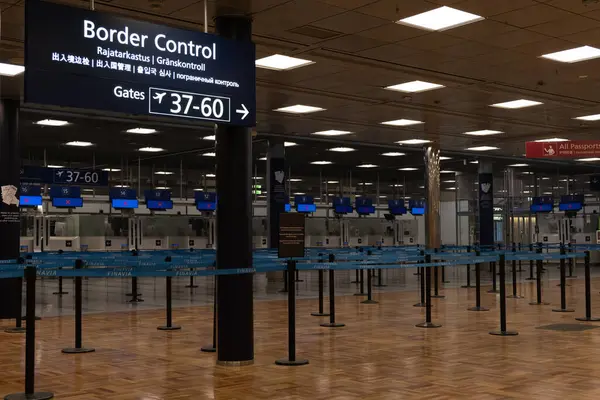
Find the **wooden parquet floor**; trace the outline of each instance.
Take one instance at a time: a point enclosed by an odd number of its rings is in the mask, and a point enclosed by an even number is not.
[[[255,303],[255,365],[246,367],[220,367],[215,365],[216,355],[200,352],[200,347],[210,342],[211,307],[178,308],[174,310],[174,321],[184,327],[181,331],[169,332],[157,331],[155,327],[164,323],[163,310],[84,315],[84,346],[96,347],[96,353],[77,355],[61,354],[61,348],[73,345],[73,317],[45,318],[37,324],[37,366],[36,389],[53,391],[57,399],[79,400],[282,399],[338,400],[347,399],[579,399],[600,400],[600,329],[575,332],[540,330],[538,326],[558,323],[581,324],[573,319],[584,314],[583,282],[580,278],[567,288],[568,305],[576,308],[576,313],[554,313],[550,311],[559,301],[559,289],[553,280],[545,289],[545,300],[553,302],[552,306],[529,306],[534,286],[528,282],[519,288],[525,299],[507,299],[509,329],[519,330],[517,337],[491,337],[487,331],[498,328],[497,295],[483,293],[483,305],[491,308],[491,312],[469,312],[465,309],[474,304],[474,289],[449,289],[444,291],[446,299],[434,299],[433,321],[444,325],[438,329],[421,329],[413,326],[423,320],[424,309],[412,307],[418,298],[415,292],[389,293],[374,296],[381,304],[363,305],[360,298],[348,296],[337,299],[339,321],[347,324],[346,328],[330,329],[318,326],[326,318],[310,317],[310,311],[316,311],[316,300],[298,300],[297,338],[298,356],[308,358],[311,364],[300,367],[274,366],[274,360],[286,356],[287,330],[286,301],[263,301]],[[23,391],[24,335],[0,333],[0,395]],[[595,279],[593,305],[600,316],[600,279]]]

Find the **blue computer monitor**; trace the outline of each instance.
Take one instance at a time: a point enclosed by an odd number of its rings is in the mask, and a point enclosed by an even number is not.
[[[79,197],[80,198],[67,198],[57,197],[52,199],[52,206],[58,208],[74,208],[83,207],[83,199]]]
[[[572,202],[574,203],[560,203],[559,206],[559,210],[562,211],[568,212],[569,211],[580,211],[583,207],[581,203],[577,202]]]
[[[111,204],[113,208],[118,209],[136,209],[140,206],[137,199],[117,199],[115,198],[111,200]]]
[[[363,206],[358,206],[357,205],[356,210],[359,215],[367,215],[375,213],[375,208],[374,206],[370,206],[367,205]]]
[[[351,205],[343,204],[339,204],[341,205],[335,205],[334,208],[334,212],[337,214],[348,214],[353,212],[353,209]]]
[[[291,205],[289,203],[285,204],[285,206],[284,211],[287,212],[291,212]]]
[[[173,207],[173,202],[170,200],[147,200],[146,203],[146,207],[151,210],[163,210],[172,209]]]
[[[425,213],[425,208],[419,207],[413,207],[411,210],[411,214],[414,215],[424,215]]]
[[[545,203],[543,204],[532,204],[530,207],[530,211],[533,213],[548,213],[552,211],[553,209],[553,204]]]
[[[196,204],[197,210],[202,211],[215,211],[216,209],[216,202],[198,201]]]
[[[394,207],[389,209],[390,214],[395,215],[403,215],[407,213],[407,209],[403,206],[397,206],[399,207]]]
[[[19,200],[20,206],[21,207],[32,207],[41,206],[42,204],[42,197],[40,196],[20,196]]]
[[[296,205],[296,209],[298,212],[305,213],[311,213],[316,212],[316,205],[314,204],[298,204]]]

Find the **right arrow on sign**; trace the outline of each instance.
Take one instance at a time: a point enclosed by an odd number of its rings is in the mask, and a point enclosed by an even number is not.
[[[242,109],[236,109],[236,113],[242,114],[241,119],[244,120],[247,116],[250,113],[244,104],[241,104]]]

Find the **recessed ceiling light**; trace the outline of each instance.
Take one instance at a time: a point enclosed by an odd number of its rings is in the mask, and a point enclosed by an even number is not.
[[[387,196],[385,195],[380,195],[379,198],[387,198]]]
[[[333,163],[330,161],[314,161],[312,162],[311,163],[311,164],[316,165],[330,165]]]
[[[197,188],[193,189],[193,191],[202,191],[205,189],[200,188]]]
[[[569,141],[568,139],[558,138],[551,138],[547,139],[543,139],[535,140],[535,142],[562,142]]]
[[[548,177],[543,177],[540,179],[545,180],[549,180],[552,178]]]
[[[386,121],[381,123],[382,125],[397,126],[408,126],[420,124],[424,124],[424,122],[420,121],[405,119],[397,119],[399,120]]]
[[[16,65],[14,64],[0,63],[0,75],[7,76],[15,76],[24,72],[25,68],[24,66]]]
[[[575,161],[585,162],[589,162],[600,161],[600,158],[598,157],[593,157],[591,158],[586,158],[578,159]]]
[[[492,104],[491,107],[494,107],[508,109],[517,109],[529,107],[544,104],[540,102],[523,99],[518,99],[520,100],[516,100],[507,102]]]
[[[368,186],[370,186],[374,184],[371,182],[360,182],[359,185]]]
[[[454,190],[457,188],[453,187],[449,187],[444,190]]]
[[[207,157],[216,157],[216,153],[214,152],[206,152],[208,153],[203,153],[202,156]]]
[[[500,149],[498,147],[490,146],[475,146],[477,147],[473,147],[467,148],[467,150],[476,151],[485,151],[496,150]]]
[[[339,136],[351,134],[353,132],[348,131],[336,130],[327,130],[325,131],[320,131],[311,133],[314,135],[329,136]]]
[[[543,58],[549,59],[560,62],[567,63],[574,63],[594,59],[600,57],[600,49],[594,47],[588,46],[582,46],[580,47],[574,48],[553,53],[546,54],[541,56]]]
[[[448,173],[455,173],[455,171],[447,170],[441,170],[440,172],[441,174]]]
[[[273,55],[256,60],[255,63],[256,67],[280,71],[285,70],[289,70],[309,65],[315,63],[312,61],[278,54]]]
[[[330,181],[326,181],[327,184],[338,184],[339,182],[340,181],[332,180]]]
[[[292,182],[300,182],[303,180],[300,178],[290,178],[289,181]]]
[[[424,189],[426,187],[424,186],[419,186],[420,189]]]
[[[404,140],[395,142],[398,144],[414,145],[430,143],[431,142],[430,140],[420,139],[411,139],[407,140]]]
[[[211,135],[203,137],[203,140],[207,140],[214,141],[216,140],[216,135]]]
[[[130,186],[128,185],[114,185],[115,188],[127,188]]]
[[[386,152],[388,153],[384,153],[380,154],[383,156],[392,157],[404,156],[405,154],[406,153],[398,152]]]
[[[351,152],[356,150],[354,148],[346,147],[334,147],[336,148],[332,148],[328,149],[328,151],[339,152]]]
[[[207,173],[209,174],[205,174],[205,177],[210,178],[215,178],[216,176],[216,175],[212,173]]]
[[[480,130],[474,131],[464,132],[465,135],[480,136],[486,136],[500,134],[504,132],[500,131],[494,130],[483,129],[485,130]]]
[[[359,168],[377,168],[378,166],[379,165],[371,164],[363,164],[356,166]]]
[[[144,148],[140,148],[139,151],[144,152],[161,152],[165,150],[163,148],[151,147],[142,147]]]
[[[392,187],[403,187],[403,185],[401,184],[393,184],[388,186]]]
[[[60,165],[48,165],[45,167],[50,168],[64,168],[64,166]]]
[[[292,194],[302,196],[306,194],[307,193],[301,192],[296,192]]]
[[[288,141],[284,142],[284,147],[290,147],[297,146],[297,143],[293,142],[286,142]]]
[[[432,83],[417,80],[415,81],[399,84],[385,87],[385,89],[407,93],[414,93],[423,92],[444,87],[443,85]]]
[[[85,141],[73,141],[65,143],[65,145],[69,146],[80,147],[86,147],[93,146],[93,143]]]
[[[287,113],[298,114],[303,114],[324,111],[325,109],[323,108],[311,106],[297,104],[299,105],[294,105],[275,109],[274,111]]]
[[[479,164],[479,161],[475,160],[468,162],[471,164]]]
[[[171,188],[169,187],[159,186],[154,188],[157,190],[168,190]]]
[[[446,180],[442,182],[446,183],[454,183],[457,181],[453,180]]]
[[[267,157],[262,157],[257,160],[261,161],[266,161],[267,159]]]
[[[263,180],[264,178],[260,176],[254,176],[256,177],[252,177],[252,179],[257,180]]]
[[[453,159],[450,157],[444,156],[440,156],[439,159],[441,161]]]
[[[417,171],[418,169],[419,168],[411,167],[406,167],[398,169],[400,171]]]
[[[578,117],[574,118],[578,120],[591,121],[596,121],[600,120],[600,114],[592,114],[594,115],[590,115]]]
[[[49,119],[45,119],[36,122],[37,125],[48,126],[53,126],[55,127],[68,125],[69,123],[68,121]]]
[[[516,163],[518,164],[507,165],[510,167],[525,167],[529,166],[529,164],[523,163]]]
[[[121,170],[122,169],[114,168],[106,168],[102,169],[102,171],[109,172],[120,172]]]
[[[485,19],[478,15],[466,12],[446,6],[444,6],[423,13],[399,20],[397,23],[411,26],[427,30],[436,31],[441,31],[464,25]]]
[[[157,130],[156,129],[148,128],[131,128],[133,129],[129,129],[125,132],[129,133],[140,134],[152,134],[157,132]]]
[[[522,174],[527,175],[532,175],[535,173],[528,171],[524,171],[526,172],[522,172]]]
[[[175,173],[168,171],[157,171],[156,170],[155,175],[172,175]]]

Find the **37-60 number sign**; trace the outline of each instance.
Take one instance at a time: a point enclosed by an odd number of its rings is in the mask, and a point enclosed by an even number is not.
[[[178,91],[156,88],[150,88],[149,109],[150,114],[177,116],[181,117],[216,121],[217,122],[229,122],[231,119],[230,98],[196,93]]]
[[[102,176],[106,173],[95,171],[87,171],[75,169],[56,169],[54,172],[54,177],[53,182],[63,184],[73,184],[96,185],[100,184],[105,185],[107,180],[106,176]]]

